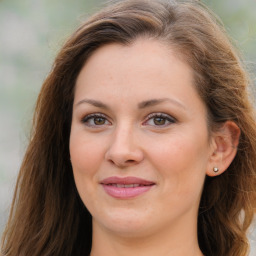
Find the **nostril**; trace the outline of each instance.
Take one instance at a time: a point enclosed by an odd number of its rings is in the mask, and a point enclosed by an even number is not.
[[[136,163],[138,161],[130,159],[125,161],[125,165],[132,165]]]
[[[143,159],[143,153],[140,151],[135,151],[129,150],[124,151],[111,148],[111,149],[107,151],[105,155],[105,159],[110,163],[120,167],[130,166],[141,162]]]
[[[136,161],[134,160],[128,160],[125,162],[130,163],[132,163]]]
[[[111,164],[121,167],[126,167],[135,163],[136,163],[136,161],[131,159],[130,160],[122,161],[115,160],[117,161],[115,161],[111,159],[109,160]]]
[[[115,162],[114,161],[110,159],[109,161],[111,164],[115,164]]]

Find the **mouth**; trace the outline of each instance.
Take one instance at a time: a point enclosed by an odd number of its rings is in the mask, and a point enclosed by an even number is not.
[[[135,177],[110,177],[101,181],[100,183],[103,187],[106,193],[112,197],[116,198],[123,199],[133,198],[145,193],[145,192],[149,191],[152,187],[156,185],[156,183],[154,182],[139,178]]]
[[[121,188],[132,188],[141,186],[145,186],[146,185],[136,184],[117,184],[113,183],[111,184],[104,184],[106,185],[113,186]]]

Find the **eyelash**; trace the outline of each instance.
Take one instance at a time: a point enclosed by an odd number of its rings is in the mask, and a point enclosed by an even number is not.
[[[161,113],[152,113],[148,115],[146,120],[147,121],[143,122],[143,125],[148,122],[148,121],[152,119],[153,120],[155,118],[159,118],[164,120],[165,122],[168,121],[168,124],[164,123],[166,124],[160,125],[156,125],[155,123],[149,126],[154,126],[165,127],[171,124],[176,123],[176,119],[167,114]]]
[[[107,116],[103,115],[105,114],[97,113],[93,113],[95,114],[90,114],[81,119],[82,123],[83,123],[90,127],[94,127],[98,126],[101,127],[102,125],[106,125],[105,123],[101,125],[99,125],[95,124],[95,119],[97,118],[101,118],[106,121],[107,121],[111,124],[107,119],[108,119]],[[91,120],[93,121],[94,119],[94,124],[89,124],[90,119]]]
[[[147,125],[148,122],[152,119],[154,123],[155,124],[149,124],[150,126],[161,127],[165,127],[171,124],[176,123],[176,119],[167,114],[161,113],[151,113],[146,117],[146,121],[144,121],[142,125]],[[81,120],[82,122],[83,123],[90,127],[95,127],[99,128],[105,125],[110,125],[111,123],[112,122],[108,121],[108,117],[106,115],[99,113],[94,113],[86,116]],[[163,120],[164,120],[165,123],[163,124],[158,125],[154,122],[153,118],[159,118]],[[101,119],[105,122],[102,124],[96,124],[95,121],[96,118],[103,118]],[[95,123],[93,124],[88,123],[92,120]],[[166,124],[166,120],[169,123],[167,124]],[[104,123],[107,122],[108,122],[108,124]]]

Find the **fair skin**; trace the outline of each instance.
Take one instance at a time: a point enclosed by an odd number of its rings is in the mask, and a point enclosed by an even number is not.
[[[193,73],[191,68],[177,57],[169,47],[157,41],[148,39],[138,39],[129,46],[110,44],[97,49],[83,67],[76,82],[70,140],[70,152],[75,181],[80,196],[93,218],[93,239],[91,256],[157,255],[174,256],[202,255],[197,242],[197,214],[204,181],[206,175],[217,175],[211,170],[215,166],[220,167],[219,174],[227,168],[236,153],[231,144],[231,131],[237,129],[232,122],[227,123],[220,133],[210,136],[206,120],[207,112],[204,104],[193,86]],[[116,188],[121,184],[104,184],[104,180],[111,178],[133,177],[149,181],[144,191],[137,193],[135,188]]]

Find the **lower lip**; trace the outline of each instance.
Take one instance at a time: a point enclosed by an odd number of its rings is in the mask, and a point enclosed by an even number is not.
[[[124,199],[126,199],[136,197],[150,190],[154,185],[144,186],[133,187],[129,188],[119,187],[108,185],[102,184],[104,189],[107,194],[115,198]]]

